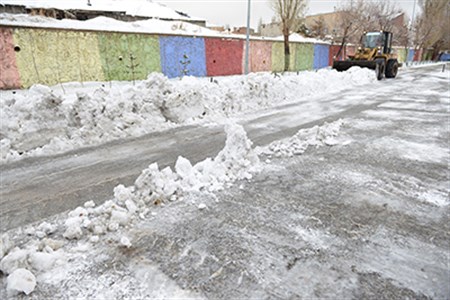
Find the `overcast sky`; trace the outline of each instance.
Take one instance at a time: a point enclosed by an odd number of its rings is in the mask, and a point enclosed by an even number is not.
[[[199,17],[207,20],[208,23],[220,25],[245,26],[247,13],[247,0],[154,0],[154,2],[158,2],[174,9],[182,11],[194,17]],[[264,23],[269,23],[274,14],[270,6],[270,0],[251,0],[251,27],[256,28],[260,18],[262,18]],[[309,0],[308,14],[315,14],[333,11],[335,6],[339,6],[342,0]],[[391,0],[391,3],[396,3],[397,7],[406,11],[409,16],[411,16],[415,0]]]

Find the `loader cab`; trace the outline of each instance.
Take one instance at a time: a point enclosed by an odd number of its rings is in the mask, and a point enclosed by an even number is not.
[[[392,35],[392,33],[383,31],[378,31],[380,32],[367,32],[363,37],[363,47],[367,49],[367,47],[371,49],[381,47],[379,48],[383,49],[383,53],[387,54],[391,53]]]

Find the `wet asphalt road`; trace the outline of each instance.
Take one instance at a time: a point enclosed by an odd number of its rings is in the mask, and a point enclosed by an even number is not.
[[[110,198],[114,187],[120,183],[127,185],[132,184],[141,171],[151,163],[156,161],[161,167],[173,165],[180,154],[192,161],[196,162],[215,155],[223,146],[225,138],[221,127],[201,127],[189,126],[158,133],[150,134],[140,138],[118,141],[94,147],[82,149],[51,157],[31,158],[1,166],[0,215],[2,231],[39,220],[66,210],[74,208],[89,200],[100,203]],[[409,93],[412,82],[428,77],[442,67],[405,70],[396,80],[385,80],[370,86],[364,86],[319,98],[300,99],[295,103],[278,107],[255,115],[241,122],[256,145],[265,145],[272,141],[291,136],[300,129],[347,117],[351,117],[376,107],[390,100],[395,95],[409,95],[414,98],[424,96]],[[432,87],[445,92],[446,86]],[[388,110],[402,111],[402,108],[394,108]]]
[[[450,202],[449,197],[449,140],[450,136],[448,80],[439,79],[432,69],[414,70],[400,77],[396,85],[404,84],[402,92],[393,86],[377,89],[368,102],[368,90],[345,95],[358,103],[328,117],[344,116],[344,123],[335,146],[310,147],[304,154],[290,157],[261,157],[265,167],[250,180],[242,180],[221,192],[210,194],[203,192],[186,194],[184,200],[149,207],[152,213],[123,231],[133,244],[129,249],[115,246],[108,235],[81,255],[87,263],[85,269],[75,270],[58,285],[40,284],[31,296],[37,299],[57,298],[122,299],[146,299],[163,295],[202,299],[449,299]],[[255,129],[257,124],[269,123],[266,133],[259,135],[250,130],[250,136],[262,143],[277,132],[269,121],[278,116],[279,124],[295,110],[295,104],[273,110],[262,119],[247,122],[246,128]],[[303,117],[298,123],[308,126],[325,121],[321,117],[307,123],[305,115],[296,114]],[[296,130],[298,125],[277,130],[280,137]],[[67,242],[66,249],[76,247],[81,241]],[[199,210],[198,203],[204,203],[207,209]]]
[[[135,247],[131,257],[113,253],[114,260],[123,257],[125,266],[147,260],[153,263],[167,276],[173,279],[182,290],[198,293],[208,299],[450,299],[449,251],[450,247],[450,184],[449,179],[450,145],[449,108],[450,100],[448,79],[433,83],[433,73],[424,73],[427,78],[414,74],[409,78],[416,82],[409,90],[387,96],[382,94],[377,99],[383,98],[387,101],[361,109],[358,105],[346,115],[337,146],[310,148],[305,154],[291,157],[271,157],[265,168],[250,181],[242,181],[214,196],[197,196],[156,210],[157,215],[132,229],[132,242]],[[200,200],[208,206],[206,212],[196,209]]]

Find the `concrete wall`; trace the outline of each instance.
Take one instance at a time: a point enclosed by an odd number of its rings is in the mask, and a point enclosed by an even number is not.
[[[13,33],[12,29],[0,28],[0,89],[9,89],[20,88],[21,84],[20,85],[19,73],[16,62],[16,56],[15,58],[14,48]]]
[[[203,38],[184,37],[174,36],[164,36],[160,38],[160,49],[162,72],[170,78],[179,77],[186,75],[191,76],[207,76],[206,64],[205,42]]]
[[[217,76],[241,74],[243,73],[243,68],[242,64],[243,58],[244,44],[244,40],[237,40],[217,38],[205,38],[206,60],[207,76]]]

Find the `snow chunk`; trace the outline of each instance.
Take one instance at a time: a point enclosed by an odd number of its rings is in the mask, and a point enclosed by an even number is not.
[[[114,197],[117,201],[118,204],[122,204],[126,202],[127,200],[132,199],[133,193],[132,195],[132,190],[131,188],[127,188],[121,184],[114,188]]]
[[[136,179],[135,184],[136,189],[145,202],[153,201],[161,199],[168,199],[177,191],[179,187],[178,180],[178,176],[168,167],[160,171],[157,163],[153,163],[146,169],[142,172],[140,176]]]
[[[315,146],[317,147],[326,145],[331,146],[339,144],[339,142],[336,138],[339,133],[341,128],[344,124],[344,120],[340,119],[339,120],[331,123],[326,123],[321,126],[315,126],[311,128],[303,129],[299,130],[296,135],[288,139],[273,142],[269,146],[258,149],[258,152],[263,154],[279,156],[285,156],[289,157],[302,154],[307,150],[309,146]]]
[[[95,206],[95,202],[91,200],[86,202],[85,201],[84,206],[86,208],[94,208]]]
[[[39,272],[43,272],[51,270],[54,266],[58,260],[62,258],[61,254],[58,250],[58,252],[53,252],[49,253],[43,252],[37,252],[31,253],[29,257],[29,261],[34,270],[38,271]]]
[[[82,236],[83,232],[82,231],[81,226],[83,219],[79,217],[71,217],[73,218],[68,218],[65,223],[66,229],[66,230],[63,235],[65,238],[70,239],[78,239]]]
[[[7,291],[11,294],[18,293],[22,292],[28,295],[33,292],[36,286],[36,279],[34,275],[30,271],[26,269],[21,268],[16,270],[11,274],[7,278]]]
[[[50,224],[46,222],[42,222],[37,228],[36,235],[40,238],[42,238],[46,236],[47,235],[53,234],[56,230],[57,229],[55,225]],[[39,237],[38,233],[42,233],[41,237],[40,235]]]
[[[115,209],[117,210],[113,210],[111,214],[110,222],[119,224],[120,225],[124,226],[128,224],[130,220],[130,218],[128,214],[125,210],[119,210]]]
[[[248,139],[245,131],[242,126],[232,123],[228,123],[225,127],[227,137],[225,146],[215,159],[208,158],[194,166],[186,159],[182,157],[178,158],[176,164],[174,173],[169,167],[160,171],[156,163],[151,164],[138,178],[135,183],[137,197],[142,199],[146,202],[172,199],[179,196],[184,191],[200,191],[205,188],[209,191],[214,191],[222,189],[225,183],[230,183],[236,180],[252,178],[252,172],[257,171],[260,165],[259,158],[252,148],[252,142]]]
[[[17,247],[12,250],[1,260],[0,265],[0,270],[5,274],[10,274],[13,272],[17,269],[22,268],[27,266],[27,260],[29,252],[28,250],[21,249]]]
[[[122,246],[123,246],[127,248],[130,248],[132,245],[130,241],[127,237],[123,236],[122,236],[120,240],[121,247]]]
[[[1,235],[0,240],[0,261],[14,246],[14,245],[9,236],[7,233],[5,233]]]

